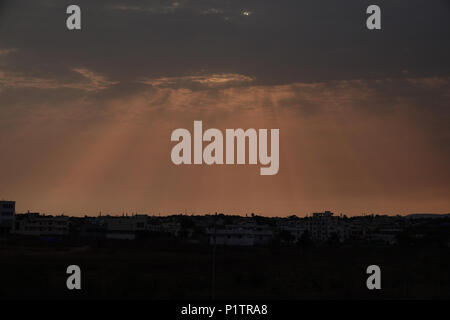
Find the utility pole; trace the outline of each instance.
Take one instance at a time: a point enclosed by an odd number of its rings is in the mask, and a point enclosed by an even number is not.
[[[217,213],[216,211],[213,221],[214,219],[214,232],[213,239],[214,243],[213,244],[212,263],[212,280],[211,287],[211,299],[214,300],[215,298],[215,289],[216,265],[216,223]]]

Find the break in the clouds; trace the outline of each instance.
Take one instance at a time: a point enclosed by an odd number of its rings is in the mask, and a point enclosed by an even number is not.
[[[4,89],[17,88],[53,89],[71,89],[87,91],[96,91],[103,90],[119,82],[115,81],[109,81],[104,77],[84,68],[73,68],[71,71],[81,76],[82,79],[75,81],[66,81],[61,82],[61,80],[57,78],[44,78],[33,76],[29,76],[19,73],[4,71],[0,70],[0,88]]]
[[[158,14],[169,14],[182,7],[182,2],[178,1],[166,1],[160,2],[156,1],[153,3],[149,3],[141,5],[115,4],[111,6],[111,10],[130,11],[134,11],[143,13]]]
[[[312,211],[328,209],[354,214],[365,212],[402,213],[422,211],[449,212],[450,116],[450,26],[448,1],[381,1],[383,29],[372,33],[365,26],[365,10],[371,2],[363,0],[335,1],[188,0],[182,1],[76,1],[82,9],[82,31],[72,32],[65,28],[65,3],[54,0],[35,1],[17,0],[0,2],[0,149],[5,151],[0,158],[0,196],[17,200],[17,209],[81,215],[85,213],[134,211],[156,213],[225,211],[237,213],[256,212],[269,215],[306,214]],[[202,120],[205,128],[280,128],[280,170],[277,176],[261,178],[249,167],[220,168],[205,166],[181,168],[172,165],[170,159],[170,133],[176,128],[190,128],[194,120]]]
[[[171,77],[167,77],[151,79],[142,79],[140,82],[148,85],[160,87],[168,86],[177,87],[190,87],[197,84],[202,86],[209,87],[216,87],[237,85],[242,84],[246,84],[253,81],[251,77],[239,74],[213,74],[211,75],[199,75],[191,76]]]
[[[15,48],[2,48],[4,49],[0,49],[0,57],[5,57],[17,51],[17,49]]]

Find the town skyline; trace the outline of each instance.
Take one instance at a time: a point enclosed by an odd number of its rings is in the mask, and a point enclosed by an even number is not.
[[[405,240],[405,234],[409,234],[407,238],[424,238],[424,226],[433,226],[438,227],[440,242],[448,244],[445,229],[450,218],[450,214],[437,215],[433,214],[416,214],[405,216],[371,215],[352,216],[338,215],[331,211],[315,212],[310,215],[303,217],[293,215],[285,217],[266,217],[253,214],[244,216],[220,214],[200,215],[187,215],[183,214],[164,216],[137,214],[116,216],[107,214],[94,216],[72,217],[65,215],[48,215],[30,212],[21,214],[14,212],[14,202],[0,202],[0,225],[3,233],[14,235],[49,237],[55,236],[59,237],[76,236],[83,238],[99,238],[122,240],[142,240],[149,236],[176,239],[196,243],[251,246],[258,245],[267,245],[274,241],[280,241],[294,243],[305,243],[313,240],[319,243],[333,241],[343,242],[366,241],[389,245],[397,244]],[[436,234],[428,229],[426,238],[432,239]]]
[[[112,211],[100,210],[95,213],[83,211],[77,214],[65,211],[57,212],[52,212],[47,210],[23,209],[18,209],[16,200],[8,200],[4,198],[0,198],[0,201],[7,202],[14,202],[16,206],[16,214],[36,213],[55,216],[62,215],[72,217],[86,217],[110,216],[115,217],[139,215],[145,215],[153,217],[161,216],[162,217],[167,217],[180,215],[193,216],[208,216],[217,214],[220,215],[246,217],[253,215],[268,218],[287,218],[292,216],[296,216],[300,218],[308,217],[318,212],[332,212],[338,216],[359,217],[371,215],[388,216],[398,216],[427,215],[450,215],[450,210],[439,212],[428,211],[414,212],[383,212],[367,211],[354,214],[349,214],[344,210],[338,210],[330,208],[319,208],[306,213],[301,213],[293,211],[285,214],[266,214],[253,210],[242,212],[235,211],[231,212],[221,210],[203,211],[204,212],[184,210],[169,212],[153,212],[148,210],[136,211]]]

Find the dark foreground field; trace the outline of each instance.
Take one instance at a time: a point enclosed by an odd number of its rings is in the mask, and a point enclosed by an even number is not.
[[[325,298],[352,299],[378,298],[425,299],[450,297],[450,249],[445,247],[332,247],[290,248],[273,246],[264,248],[242,248],[218,247],[216,251],[216,266],[215,299],[308,299]],[[33,245],[21,246],[2,243],[0,247],[0,298],[36,298],[40,299],[55,298],[113,298],[164,299],[210,299],[212,291],[212,248],[208,246],[173,244],[138,244],[131,242],[91,246]],[[66,287],[66,267],[72,264],[80,265],[82,272],[82,291],[69,291]],[[382,290],[370,291],[366,288],[366,267],[372,264],[380,265]]]

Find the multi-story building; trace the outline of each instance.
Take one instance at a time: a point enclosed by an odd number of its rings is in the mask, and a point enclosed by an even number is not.
[[[339,217],[333,216],[333,212],[325,211],[326,212],[313,213],[313,217],[308,220],[307,225],[307,230],[311,233],[312,240],[320,242],[326,241],[335,234],[340,241],[344,241],[348,236],[348,229],[346,225]]]
[[[61,216],[41,215],[38,213],[28,213],[24,214],[20,214],[16,216],[15,226],[13,232],[16,234],[26,235],[45,236],[64,236],[69,234],[69,222],[70,218],[67,216]]]
[[[223,245],[240,246],[244,246],[263,245],[268,243],[273,237],[273,232],[269,229],[265,227],[260,227],[248,228],[240,226],[235,225],[233,226],[228,226],[225,228],[218,229],[210,228],[206,231],[209,237],[209,243],[212,244]]]
[[[119,217],[111,216],[102,216],[98,218],[99,225],[105,228],[106,234],[106,238],[111,239],[130,240],[134,240],[136,237],[136,232],[142,231],[146,231],[149,227],[148,220],[149,220],[148,216],[144,215],[135,215],[131,216],[123,216]]]
[[[13,228],[14,227],[15,213],[15,202],[13,201],[0,201],[0,233],[6,233],[10,232]]]
[[[292,242],[296,243],[300,240],[303,234],[307,229],[306,224],[299,220],[300,221],[291,221],[287,220],[289,221],[282,221],[278,222],[277,226],[277,230],[287,232],[292,236]]]

